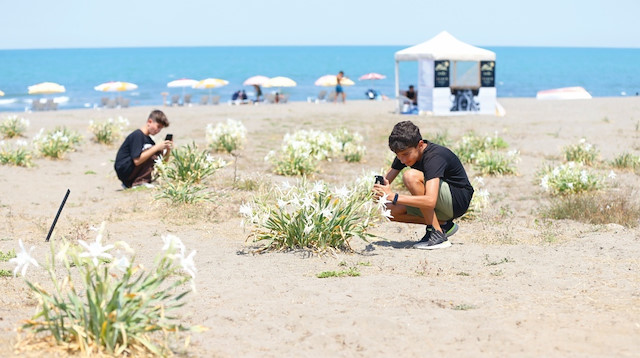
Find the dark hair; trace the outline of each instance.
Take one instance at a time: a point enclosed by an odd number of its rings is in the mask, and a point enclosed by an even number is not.
[[[411,147],[417,147],[422,140],[422,137],[419,128],[410,121],[403,121],[396,124],[393,129],[389,137],[389,147],[392,151],[396,153],[404,150]]]
[[[170,124],[168,119],[164,113],[162,111],[158,110],[153,110],[150,114],[148,118],[151,119],[155,122],[161,124],[164,128],[169,127]]]

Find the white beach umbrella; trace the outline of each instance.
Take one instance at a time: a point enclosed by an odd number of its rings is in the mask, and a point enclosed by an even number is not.
[[[3,91],[0,90],[0,96],[4,96],[5,95]]]
[[[46,94],[63,93],[66,91],[65,87],[59,84],[51,82],[45,82],[37,84],[28,87],[28,94]]]
[[[378,80],[385,79],[386,77],[386,76],[381,74],[375,73],[369,73],[359,77],[359,80]]]
[[[250,77],[243,82],[243,85],[248,86],[252,85],[263,86],[265,82],[266,82],[270,79],[268,77],[260,75]]]
[[[324,75],[317,79],[314,84],[317,86],[322,86],[327,87],[336,86],[337,84],[337,76],[335,75]],[[343,77],[341,81],[341,85],[345,86],[349,86],[354,85],[354,82],[348,78],[347,77]]]
[[[106,82],[94,87],[95,91],[106,92],[120,92],[134,90],[138,88],[136,84],[128,82],[114,81]]]
[[[273,77],[266,81],[263,85],[265,87],[294,87],[298,84],[295,81],[290,78],[281,76],[277,76],[279,77]]]
[[[167,83],[167,87],[172,88],[182,88],[182,94],[184,98],[184,96],[186,87],[192,88],[199,82],[195,79],[191,79],[183,78],[182,79],[174,80]]]

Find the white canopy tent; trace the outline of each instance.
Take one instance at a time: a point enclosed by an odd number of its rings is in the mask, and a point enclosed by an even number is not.
[[[495,62],[496,56],[494,52],[467,44],[457,39],[447,32],[443,31],[428,41],[399,51],[395,53],[395,88],[398,101],[398,108],[401,108],[399,84],[399,61],[417,61],[419,66],[418,91],[418,109],[420,113],[447,114],[453,114],[465,111],[471,111],[481,113],[495,113],[496,104],[495,75]]]

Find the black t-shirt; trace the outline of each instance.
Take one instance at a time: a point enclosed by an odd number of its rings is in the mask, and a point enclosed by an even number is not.
[[[465,213],[469,205],[474,191],[469,181],[468,177],[464,168],[458,157],[449,149],[440,145],[423,140],[427,145],[421,158],[411,168],[424,172],[425,184],[428,180],[439,178],[449,184],[451,191],[453,204],[454,216],[459,217]],[[391,167],[397,170],[401,170],[406,167],[396,156]]]
[[[135,167],[133,159],[140,157],[143,150],[152,147],[155,143],[150,136],[146,135],[139,129],[137,129],[127,136],[117,153],[114,165],[114,168],[119,178],[125,185],[129,186],[132,184],[128,182],[129,178]]]

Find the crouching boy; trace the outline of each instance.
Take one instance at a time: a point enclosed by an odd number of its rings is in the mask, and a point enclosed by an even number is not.
[[[470,183],[465,170],[458,157],[448,148],[423,140],[419,128],[409,121],[404,121],[395,125],[389,137],[389,148],[397,155],[385,177],[385,185],[375,184],[374,191],[378,197],[385,196],[391,202],[387,204],[394,221],[426,225],[426,233],[422,239],[412,247],[419,249],[437,249],[452,246],[447,238],[455,233],[459,229],[453,220],[463,215],[468,208],[474,191]],[[405,166],[411,167],[403,175],[402,180],[412,195],[400,195],[391,191],[390,184]]]
[[[164,159],[168,161],[172,146],[172,140],[165,140],[157,144],[153,140],[149,135],[156,135],[164,128],[169,126],[169,121],[163,112],[159,110],[153,110],[144,125],[127,136],[117,153],[114,166],[117,175],[125,188],[151,183],[152,179],[152,173],[155,162],[159,154],[166,150],[164,154]]]

